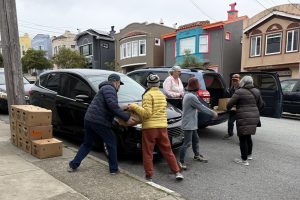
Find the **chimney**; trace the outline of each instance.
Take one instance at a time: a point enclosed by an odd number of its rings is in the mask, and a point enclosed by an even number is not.
[[[109,33],[110,36],[113,37],[115,36],[116,31],[114,30],[114,26],[111,26],[111,31]]]
[[[238,10],[235,10],[236,2],[228,5],[232,8],[228,11],[227,10],[228,15],[228,19],[229,21],[232,20],[236,20],[234,19],[238,18]]]

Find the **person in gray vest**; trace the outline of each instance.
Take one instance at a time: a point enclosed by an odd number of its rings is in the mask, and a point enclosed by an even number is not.
[[[198,129],[198,112],[203,112],[208,114],[216,118],[218,114],[201,103],[195,93],[199,90],[200,84],[197,78],[193,77],[188,80],[187,92],[184,96],[183,101],[182,127],[184,134],[184,142],[180,150],[180,158],[178,163],[181,169],[187,169],[187,166],[185,164],[185,155],[187,150],[192,144],[192,148],[194,153],[194,160],[207,163],[209,161],[205,158],[199,152],[199,139],[197,131]]]

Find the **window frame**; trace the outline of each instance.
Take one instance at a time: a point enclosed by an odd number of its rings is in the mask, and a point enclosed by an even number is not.
[[[93,44],[92,43],[89,43],[79,46],[79,53],[84,56],[93,56]],[[87,46],[88,48],[88,54],[84,54],[83,52],[83,48]]]
[[[276,32],[274,33],[266,34],[265,39],[265,54],[266,56],[271,55],[276,55],[281,54],[282,50],[282,34],[283,36],[282,32]],[[280,35],[280,51],[278,52],[271,53],[267,53],[268,46],[267,42],[268,44],[268,39],[271,38],[269,37],[274,35]],[[273,38],[275,37],[270,37]]]
[[[253,35],[255,36],[251,36],[250,39],[250,50],[249,54],[250,52],[250,56],[251,58],[254,57],[260,57],[262,54],[262,35]],[[257,38],[260,38],[260,43],[259,54],[256,54],[256,50],[255,53],[255,55],[252,55],[252,38],[255,38],[255,50],[257,49]]]
[[[288,53],[299,52],[299,43],[300,33],[300,29],[298,28],[294,29],[288,30],[286,32],[286,45],[285,52]],[[294,38],[296,29],[298,32],[298,43],[295,45],[297,45],[297,49],[295,50],[293,50],[294,44]],[[292,38],[291,42],[292,42],[291,46],[291,50],[286,49],[288,48],[288,33],[291,32],[292,32]]]
[[[146,56],[146,51],[147,53],[146,48],[146,41],[144,38],[143,40],[139,40],[139,49],[138,47],[139,51],[139,56]],[[144,43],[144,51],[145,51],[142,55],[141,50],[141,43]]]
[[[201,34],[203,35],[199,35],[199,49],[199,53],[209,53],[209,34]],[[201,40],[202,41],[200,38],[202,37],[206,37],[207,39],[207,44],[201,44]],[[206,45],[207,47],[207,51],[200,51],[201,48],[200,47],[202,45]]]
[[[183,50],[183,52],[181,52],[182,50],[181,45],[182,47],[182,41],[189,39],[194,39],[193,46],[194,47],[193,51],[190,51],[190,54],[195,54],[196,52],[196,36],[190,36],[192,37],[181,38],[179,41],[179,56],[183,56],[185,55],[184,52],[186,49]],[[186,50],[191,50],[189,49],[188,49]]]
[[[131,57],[135,57],[139,56],[139,44],[138,40],[134,40],[133,42],[132,40],[132,44],[131,51],[132,49]],[[134,44],[136,44],[136,51],[134,51]]]

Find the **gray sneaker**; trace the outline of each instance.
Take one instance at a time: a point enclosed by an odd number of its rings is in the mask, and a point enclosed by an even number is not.
[[[196,157],[195,155],[193,159],[196,161],[207,163],[209,161],[206,159],[201,155],[197,155]]]
[[[234,162],[241,165],[248,166],[249,166],[249,162],[247,160],[243,160],[239,158],[235,158],[237,159],[234,159]]]
[[[176,180],[183,180],[184,179],[183,175],[179,172],[178,171],[175,175]]]
[[[183,162],[179,162],[178,160],[178,164],[179,166],[182,170],[186,170],[187,168],[187,167]]]
[[[67,171],[71,173],[72,172],[74,172],[78,169],[74,169],[69,166],[68,165]]]

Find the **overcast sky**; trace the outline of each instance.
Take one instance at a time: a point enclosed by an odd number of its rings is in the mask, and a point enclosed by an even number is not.
[[[53,35],[61,35],[66,29],[77,34],[77,29],[83,31],[89,28],[92,28],[105,31],[109,31],[111,26],[115,26],[115,30],[118,32],[127,25],[134,22],[154,22],[159,23],[161,18],[166,26],[171,26],[177,22],[177,26],[201,20],[210,20],[210,22],[225,20],[227,19],[227,11],[230,10],[229,4],[235,2],[237,3],[236,9],[239,11],[239,16],[248,15],[246,16],[251,17],[267,8],[282,4],[286,4],[290,2],[296,3],[300,3],[300,0],[208,0],[119,0],[16,0],[19,30],[20,34],[29,33],[32,39],[38,33]]]

